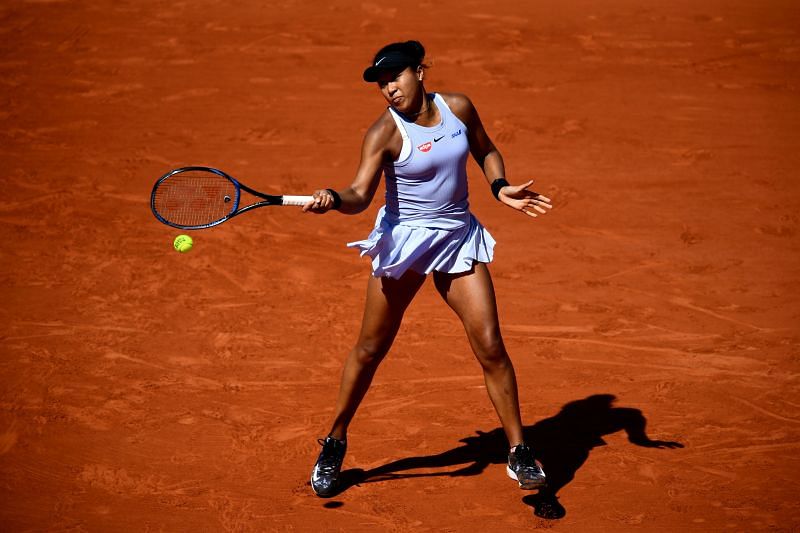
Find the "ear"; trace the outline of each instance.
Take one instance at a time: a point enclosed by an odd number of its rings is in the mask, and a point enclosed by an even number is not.
[[[422,66],[418,66],[417,69],[417,73],[418,79],[419,81],[423,81],[424,77],[424,70]]]

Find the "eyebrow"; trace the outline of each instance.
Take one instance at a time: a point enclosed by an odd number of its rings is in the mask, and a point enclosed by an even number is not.
[[[389,81],[393,81],[397,79],[402,73],[405,69],[404,67],[404,69],[396,71],[396,72],[392,78],[387,81],[382,80],[384,79],[379,79],[378,78],[377,83],[381,84],[385,84]],[[391,71],[387,71],[388,73],[393,72]]]

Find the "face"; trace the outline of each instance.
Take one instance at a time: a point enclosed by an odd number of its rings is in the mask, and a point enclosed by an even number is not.
[[[422,101],[423,92],[422,83],[424,72],[422,68],[416,69],[408,67],[401,71],[387,71],[381,74],[377,82],[382,94],[386,100],[392,107],[401,112],[405,113],[418,111]]]

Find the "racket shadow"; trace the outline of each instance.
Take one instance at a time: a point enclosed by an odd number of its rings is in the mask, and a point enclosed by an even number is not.
[[[609,394],[597,394],[565,404],[557,414],[524,428],[525,441],[534,447],[547,475],[548,481],[547,487],[522,498],[523,502],[532,507],[537,516],[550,519],[560,519],[567,514],[557,497],[559,490],[569,483],[587,459],[592,448],[606,444],[602,437],[624,430],[630,442],[638,446],[656,448],[683,448],[682,444],[672,441],[651,440],[646,433],[646,419],[639,409],[614,406],[616,396]],[[355,469],[342,470],[337,495],[355,485],[411,478],[472,476],[481,474],[489,465],[503,465],[507,462],[508,444],[501,427],[488,432],[477,431],[475,435],[463,438],[460,446],[437,454],[403,458],[369,470]],[[449,469],[445,471],[410,472],[417,469]]]

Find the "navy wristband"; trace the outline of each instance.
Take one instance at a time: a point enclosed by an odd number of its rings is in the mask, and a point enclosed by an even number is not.
[[[499,178],[494,180],[491,184],[491,189],[494,196],[499,201],[499,196],[500,190],[504,187],[509,185],[509,182],[504,178]]]
[[[330,189],[325,189],[332,195],[333,199],[333,208],[334,210],[338,210],[341,205],[342,201],[340,196],[335,190],[328,188]]]

